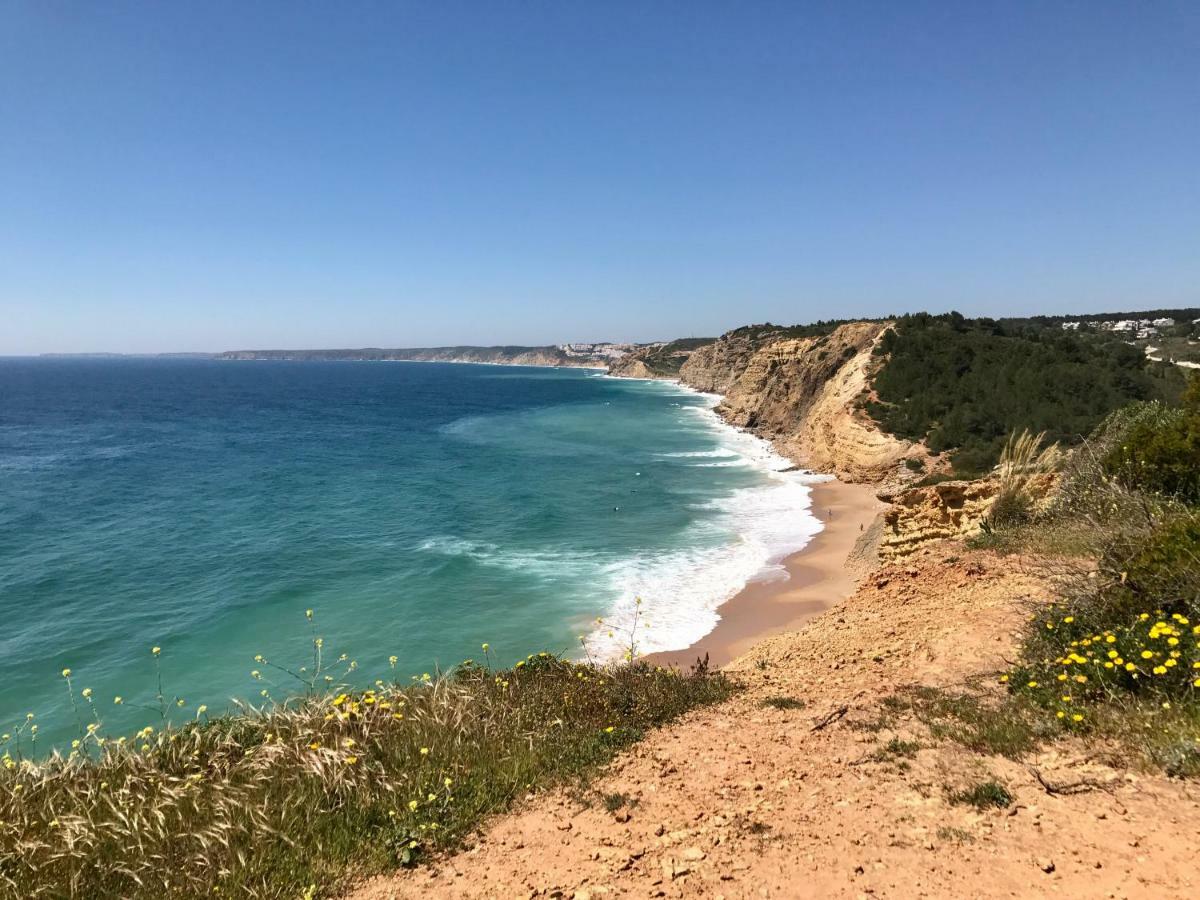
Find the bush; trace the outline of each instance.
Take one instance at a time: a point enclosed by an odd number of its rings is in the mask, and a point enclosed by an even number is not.
[[[1011,805],[1013,798],[1009,791],[1002,785],[993,780],[975,785],[968,789],[951,794],[950,799],[952,803],[971,805],[981,810],[989,808],[1005,808]]]
[[[1102,467],[1105,474],[1129,489],[1157,494],[1193,505],[1200,504],[1200,376],[1194,376],[1185,400],[1187,405],[1179,409],[1170,409],[1159,406],[1147,411],[1129,426],[1103,457]]]
[[[1062,456],[1057,443],[1040,450],[1045,434],[1032,435],[1027,429],[1009,436],[1001,454],[997,469],[999,483],[998,492],[982,524],[985,531],[991,533],[995,528],[1021,526],[1032,519],[1036,500],[1032,492],[1033,480],[1038,476],[1055,472],[1061,464]]]
[[[1087,703],[1107,703],[1121,697],[1153,697],[1164,703],[1197,704],[1200,686],[1200,519],[1194,514],[1179,514],[1148,529],[1137,541],[1123,535],[1114,541],[1101,559],[1096,579],[1088,580],[1083,591],[1034,620],[1022,648],[1022,663],[1006,678],[1016,691],[1025,692],[1069,727],[1088,727]]]

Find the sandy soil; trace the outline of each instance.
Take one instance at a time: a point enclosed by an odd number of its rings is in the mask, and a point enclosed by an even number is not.
[[[812,486],[813,513],[824,523],[824,528],[805,548],[784,561],[788,579],[753,582],[719,608],[721,619],[714,631],[686,650],[652,654],[647,658],[659,664],[686,667],[707,655],[712,666],[723,666],[750,650],[760,639],[782,632],[794,630],[806,621],[851,594],[855,587],[855,579],[845,563],[857,540],[886,505],[877,499],[872,486],[830,481]]]
[[[872,574],[851,597],[811,619],[799,631],[768,637],[728,667],[747,689],[720,707],[695,711],[619,756],[585,797],[563,790],[529,797],[521,808],[490,823],[467,850],[422,868],[364,884],[353,900],[394,898],[671,897],[1193,897],[1199,895],[1200,787],[1110,766],[1081,745],[1062,741],[1022,763],[977,753],[935,737],[909,713],[881,708],[881,700],[906,683],[949,687],[1003,668],[1029,604],[1048,597],[1047,585],[1020,561],[944,545]],[[950,793],[989,778],[1003,782],[1016,799],[1010,808],[981,811],[951,802]],[[1049,794],[1033,775],[1033,767],[1052,783],[1086,780],[1093,787],[1078,794]],[[920,744],[910,759],[886,750],[893,737]],[[781,696],[801,701],[803,708],[776,709],[763,702]],[[627,797],[621,808],[607,812],[603,796]]]

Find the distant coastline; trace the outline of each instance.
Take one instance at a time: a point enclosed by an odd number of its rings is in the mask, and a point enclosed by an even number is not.
[[[589,342],[533,346],[515,345],[477,346],[463,345],[421,348],[375,348],[274,350],[254,349],[227,351],[214,357],[224,360],[357,361],[401,361],[479,363],[503,365],[531,365],[592,368],[603,367],[637,349],[642,345],[605,342]]]

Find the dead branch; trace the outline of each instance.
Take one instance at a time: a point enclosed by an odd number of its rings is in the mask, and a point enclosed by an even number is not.
[[[822,730],[845,716],[849,710],[849,706],[843,705],[832,711],[816,722],[810,731],[815,732]]]

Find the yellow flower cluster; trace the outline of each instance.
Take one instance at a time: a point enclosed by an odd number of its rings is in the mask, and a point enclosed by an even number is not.
[[[1042,640],[1058,645],[1061,654],[1027,670],[1021,682],[1030,691],[1041,691],[1044,700],[1051,706],[1058,706],[1057,717],[1065,722],[1082,722],[1084,717],[1072,704],[1111,697],[1115,692],[1153,692],[1161,695],[1176,696],[1200,689],[1200,625],[1194,625],[1181,613],[1158,613],[1141,612],[1128,627],[1095,631],[1079,628],[1074,615],[1043,622],[1045,636]],[[1042,687],[1043,683],[1075,686],[1074,695]],[[1011,677],[1006,673],[1000,680],[1007,683]]]

